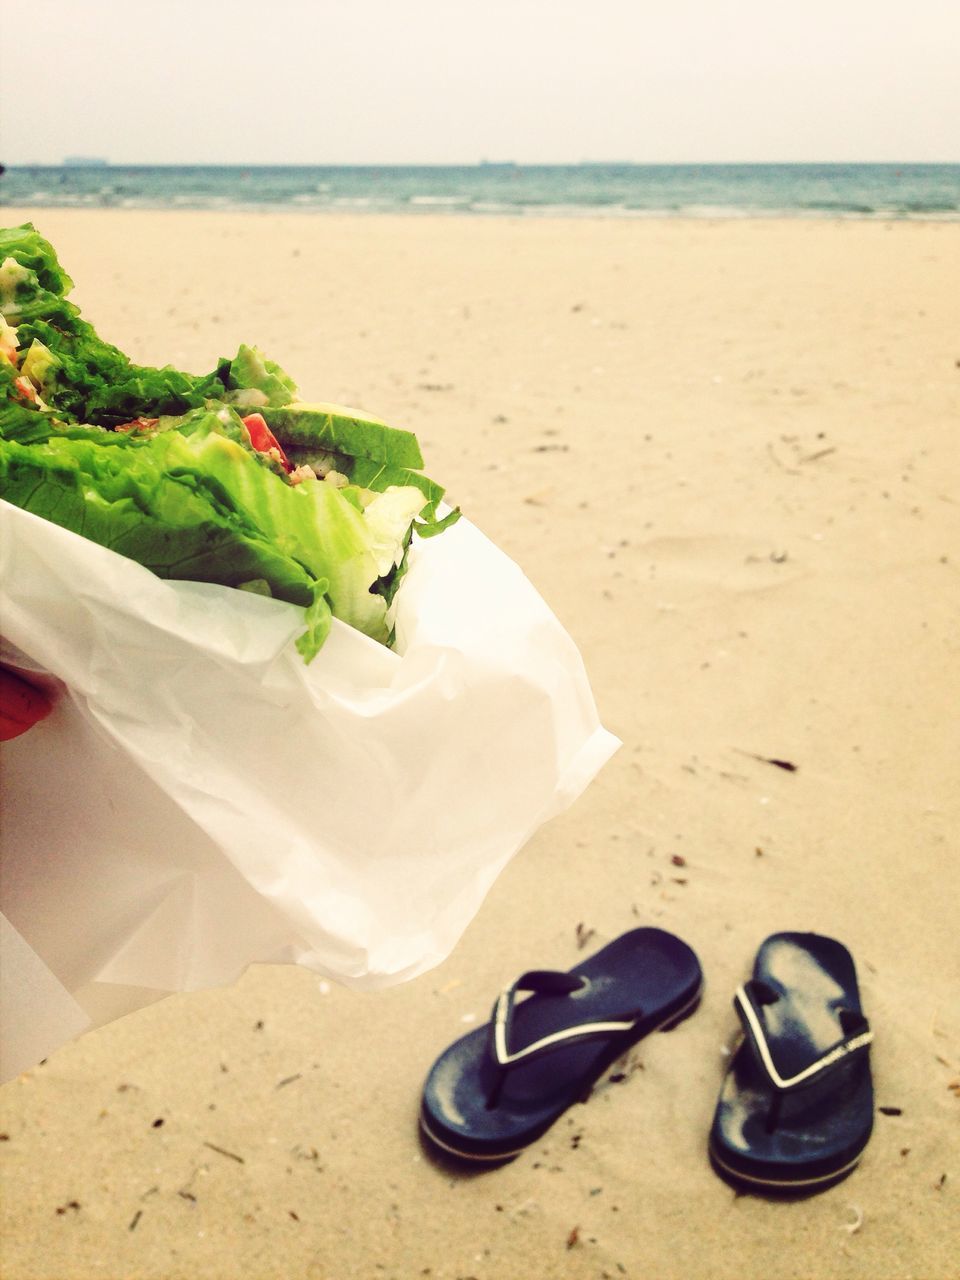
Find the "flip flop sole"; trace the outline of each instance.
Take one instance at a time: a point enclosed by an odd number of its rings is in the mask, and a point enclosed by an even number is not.
[[[516,1158],[531,1144],[527,1142],[513,1150],[486,1153],[461,1150],[440,1137],[432,1130],[426,1117],[421,1112],[420,1119],[420,1128],[427,1141],[448,1156],[454,1157],[458,1160],[479,1163],[487,1165],[504,1164]]]
[[[709,1140],[709,1154],[718,1174],[744,1188],[796,1193],[822,1189],[847,1177],[856,1167],[871,1136],[873,1121],[873,1093],[869,1062],[865,1054],[851,1059],[832,1075],[824,1072],[802,1089],[777,1095],[746,1041],[736,1051],[720,1092]],[[812,934],[784,933],[770,936],[758,951],[753,977],[775,997],[763,1010],[771,1043],[789,1075],[828,1052],[845,1035],[840,1020],[840,1010],[862,1015],[854,962],[840,942]]]
[[[581,1010],[574,1005],[573,1016],[607,1017],[625,997],[629,1000],[629,962],[637,964],[646,949],[649,965],[646,998],[637,1004],[652,1006],[651,1016],[638,1019],[633,1034],[602,1044],[566,1046],[508,1076],[504,1104],[493,1111],[482,1102],[491,1081],[489,1027],[481,1027],[455,1043],[435,1062],[425,1084],[420,1112],[420,1126],[425,1139],[445,1155],[461,1161],[490,1165],[510,1161],[545,1134],[576,1101],[585,1101],[602,1075],[637,1042],[656,1031],[668,1031],[691,1015],[701,1000],[703,980],[698,960],[686,944],[661,930],[634,930],[570,972],[588,977],[590,988]],[[540,1007],[518,1006],[518,1014],[527,1013],[527,1039],[563,1025],[564,1001],[549,1003],[540,998]],[[659,1009],[651,997],[660,980]],[[626,990],[617,991],[616,973]],[[571,1014],[568,1000],[565,1011],[568,1026]],[[611,971],[604,975],[604,956]],[[650,987],[650,972],[656,975]]]
[[[831,1172],[809,1177],[789,1177],[777,1178],[747,1173],[726,1162],[712,1143],[710,1149],[710,1158],[715,1168],[729,1181],[741,1184],[748,1189],[763,1189],[782,1192],[825,1189],[843,1180],[857,1168],[862,1158],[862,1152],[847,1164]]]

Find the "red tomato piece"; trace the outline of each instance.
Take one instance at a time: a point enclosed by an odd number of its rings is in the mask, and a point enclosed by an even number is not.
[[[14,384],[17,396],[21,399],[29,403],[35,403],[39,399],[38,394],[29,378],[22,376],[14,379]]]
[[[286,471],[291,472],[293,468],[276,438],[260,413],[253,413],[241,418],[250,436],[251,443],[256,450],[268,454],[275,451],[276,455]]]

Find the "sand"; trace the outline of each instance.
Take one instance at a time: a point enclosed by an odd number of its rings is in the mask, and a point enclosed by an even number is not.
[[[254,966],[231,988],[177,995],[83,1036],[1,1090],[5,1280],[162,1280],[584,1277],[943,1280],[956,1275],[960,1070],[957,835],[960,314],[960,239],[956,225],[808,221],[718,222],[424,218],[5,210],[5,223],[31,217],[58,247],[87,315],[138,358],[198,368],[251,339],[298,374],[304,394],[362,405],[418,433],[430,466],[475,523],[521,564],[580,646],[604,721],[624,745],[574,807],[540,831],[500,878],[459,946],[442,966],[407,985],[376,994],[349,993],[297,968]],[[678,933],[699,952],[708,980],[702,1008],[678,1030],[642,1043],[626,1080],[604,1086],[512,1165],[467,1177],[435,1163],[418,1143],[419,1086],[436,1053],[486,1015],[499,987],[530,966],[565,968],[623,930],[646,922]],[[859,1170],[837,1187],[797,1203],[737,1195],[710,1170],[704,1146],[735,1022],[730,999],[764,937],[777,929],[811,929],[843,940],[857,959],[865,1008],[875,1027],[876,1129]]]

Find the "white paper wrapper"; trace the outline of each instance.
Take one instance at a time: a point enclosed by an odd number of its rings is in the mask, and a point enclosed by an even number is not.
[[[499,872],[538,827],[572,802],[620,744],[601,726],[578,649],[518,567],[464,519],[436,539],[416,542],[398,602],[396,651],[388,650],[337,621],[320,655],[308,667],[294,648],[303,612],[291,605],[212,585],[163,581],[135,563],[0,501],[0,623],[7,661],[52,674],[67,688],[51,717],[3,747],[2,908],[18,938],[3,977],[17,989],[53,979],[95,1025],[166,993],[232,982],[249,962],[297,962],[353,987],[374,987],[409,979],[447,957]]]

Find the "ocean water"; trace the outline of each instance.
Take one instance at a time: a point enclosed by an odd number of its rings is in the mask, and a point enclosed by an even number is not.
[[[645,217],[832,217],[878,219],[960,220],[960,165],[903,164],[899,165],[657,165],[601,164],[535,166],[509,163],[465,166],[345,167],[135,166],[79,161],[60,166],[10,167],[0,177],[0,206],[289,210],[305,212],[384,212],[408,214]]]

